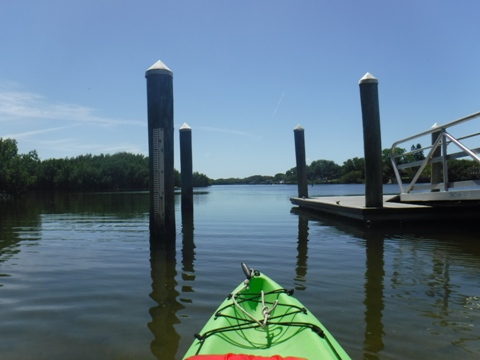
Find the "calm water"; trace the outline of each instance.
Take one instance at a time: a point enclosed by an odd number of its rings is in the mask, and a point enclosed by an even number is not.
[[[296,195],[296,186],[229,186],[208,188],[205,193],[195,195],[195,219],[183,219],[177,206],[176,251],[168,254],[159,250],[150,250],[148,224],[148,197],[147,193],[44,195],[37,195],[15,204],[0,202],[0,359],[180,359],[201,327],[221,301],[243,278],[240,261],[262,271],[287,288],[295,288],[297,297],[321,320],[354,359],[472,359],[480,357],[480,234],[467,226],[433,227],[423,226],[381,229],[368,229],[349,222],[327,217],[316,217],[293,210],[288,198]],[[364,186],[325,185],[308,188],[311,195],[360,194]],[[393,186],[385,192],[398,192]]]

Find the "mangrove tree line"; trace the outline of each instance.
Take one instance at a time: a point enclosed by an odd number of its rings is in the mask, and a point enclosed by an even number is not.
[[[83,191],[130,190],[147,190],[149,186],[149,178],[148,157],[141,155],[122,152],[111,155],[94,155],[88,154],[70,158],[40,160],[36,151],[31,151],[27,154],[18,154],[17,140],[0,138],[0,195],[17,195],[31,189],[43,190]],[[212,180],[203,174],[197,172],[193,174],[193,185],[197,187],[210,185]],[[175,169],[175,186],[179,187],[181,183],[181,177],[179,172]]]
[[[71,158],[40,160],[35,149],[27,154],[18,154],[17,140],[0,138],[0,197],[6,195],[17,195],[31,189],[46,190],[81,191],[148,190],[149,184],[148,156],[122,152],[111,155],[83,155]],[[311,162],[307,167],[308,181],[313,184],[336,183],[361,183],[365,181],[364,158],[355,157],[346,161],[340,166],[333,161],[322,159]],[[193,173],[193,187],[202,187],[214,184],[222,185],[231,184],[248,184],[297,183],[296,167],[294,167],[284,172],[273,175],[255,175],[244,178],[210,179],[206,175],[197,172]],[[472,160],[461,160],[453,159],[448,161],[449,177],[450,181],[480,179],[480,167]],[[404,149],[396,149],[400,164],[425,159],[420,144],[412,145],[408,152]],[[383,183],[391,183],[396,181],[390,158],[390,149],[384,149],[382,153],[383,161]],[[406,182],[411,180],[415,174],[416,169],[406,169],[402,174],[402,181]],[[419,181],[429,182],[430,169],[428,165]],[[175,186],[181,186],[181,177],[179,172],[175,169]]]

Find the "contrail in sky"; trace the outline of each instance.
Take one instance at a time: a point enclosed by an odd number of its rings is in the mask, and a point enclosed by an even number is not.
[[[272,118],[274,118],[278,108],[282,101],[285,94],[285,91],[284,91],[281,96],[280,100],[279,100],[273,113]]]

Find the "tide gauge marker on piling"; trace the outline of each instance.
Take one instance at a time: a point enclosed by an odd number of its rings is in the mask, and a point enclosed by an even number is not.
[[[173,130],[174,126],[173,105],[173,73],[162,61],[158,61],[147,70],[145,76],[147,80],[147,101],[148,123],[150,199],[150,235],[168,235],[164,237],[159,237],[160,241],[166,241],[163,239],[174,239],[175,235],[174,181],[174,147]]]

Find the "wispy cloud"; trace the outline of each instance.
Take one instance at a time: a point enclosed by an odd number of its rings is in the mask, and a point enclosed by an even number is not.
[[[13,138],[18,140],[30,137],[49,133],[68,129],[79,126],[79,124],[73,124],[73,125],[57,127],[52,127],[52,128],[36,130],[18,133],[12,134],[7,134],[2,137],[9,138]]]
[[[103,126],[133,125],[146,126],[144,122],[132,120],[117,119],[95,115],[95,110],[85,106],[74,104],[52,102],[40,95],[31,92],[15,90],[7,90],[4,85],[0,90],[0,121],[13,120],[43,120],[60,120],[72,123],[87,123],[92,125]]]
[[[18,141],[19,152],[25,152],[35,148],[42,158],[55,158],[69,156],[75,156],[82,153],[108,153],[125,151],[135,153],[144,153],[147,140],[143,141],[139,134],[145,133],[146,121],[139,121],[98,115],[99,110],[89,107],[72,103],[64,103],[52,100],[39,94],[24,90],[19,84],[2,82],[0,86],[0,138],[12,138]]]
[[[284,97],[285,93],[285,91],[284,91],[281,96],[280,99],[277,104],[273,113],[272,118],[274,118],[279,107]]]

